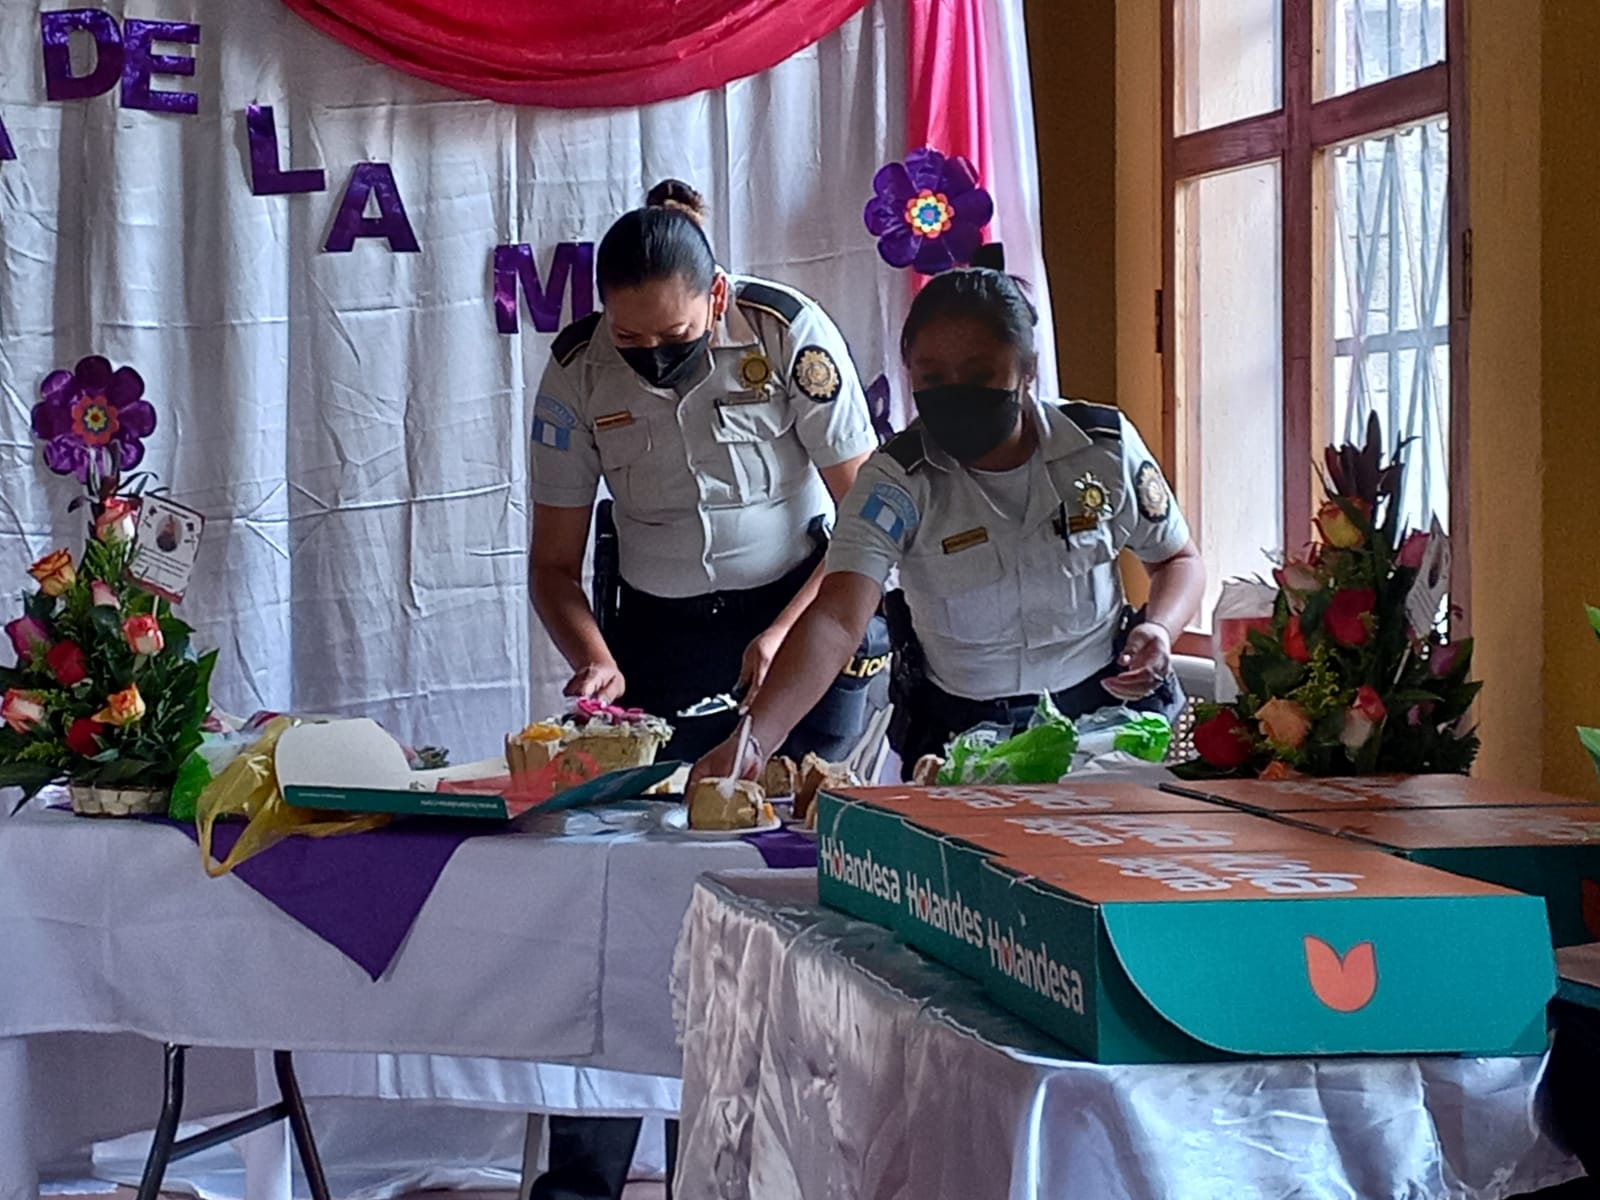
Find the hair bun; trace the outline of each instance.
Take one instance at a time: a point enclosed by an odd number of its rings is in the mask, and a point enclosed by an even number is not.
[[[677,179],[667,179],[658,183],[648,191],[646,198],[646,207],[674,209],[682,212],[699,224],[703,223],[708,211],[704,197],[687,183]]]
[[[972,267],[988,269],[1005,273],[1005,255],[1003,245],[999,243],[989,243],[982,246],[973,253],[971,263]]]

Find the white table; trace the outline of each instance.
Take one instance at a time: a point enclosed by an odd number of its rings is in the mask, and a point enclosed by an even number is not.
[[[91,1075],[80,1034],[125,1034],[219,1050],[197,1056],[200,1095],[190,1113],[218,1112],[254,1101],[255,1081],[226,1050],[296,1049],[307,1093],[369,1094],[441,1099],[502,1107],[537,1099],[555,1111],[649,1115],[675,1112],[681,1063],[666,991],[672,948],[696,876],[707,869],[761,866],[760,854],[747,843],[690,841],[650,832],[642,816],[620,831],[562,836],[513,835],[473,838],[456,851],[389,973],[375,984],[353,963],[236,879],[211,880],[201,872],[195,845],[176,830],[138,822],[85,820],[31,808],[0,823],[0,1200],[35,1200],[38,1156],[70,1147],[75,1110],[92,1138],[130,1131],[131,1105],[98,1097],[112,1075]],[[285,1195],[286,1130],[253,1136],[251,1197]],[[154,1122],[159,1094],[158,1061],[107,1038],[114,1060],[146,1077],[142,1125]],[[463,1056],[472,1062],[443,1064],[427,1055]]]
[[[815,878],[732,874],[707,877],[696,886],[674,968],[674,999],[683,1028],[685,1066],[678,1194],[681,1199],[1010,1200],[1073,1196],[1110,1200],[1385,1200],[1420,1196],[1499,1200],[1577,1178],[1582,1169],[1546,1137],[1533,1102],[1544,1064],[1540,1058],[1279,1060],[1175,1066],[1102,1067],[1062,1058],[1060,1048],[988,1004],[976,986],[897,944],[888,932],[815,907]]]

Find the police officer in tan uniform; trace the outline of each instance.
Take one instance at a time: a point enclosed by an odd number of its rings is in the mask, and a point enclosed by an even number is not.
[[[671,720],[678,730],[666,756],[692,759],[727,735],[738,717],[732,710],[701,719],[677,715],[706,697],[760,686],[774,652],[820,582],[828,518],[877,442],[862,388],[839,330],[815,302],[782,285],[722,273],[699,224],[700,197],[671,180],[653,190],[648,206],[620,218],[599,246],[596,275],[604,309],[560,333],[534,405],[530,475],[535,510],[530,578],[535,608],[575,672],[566,692],[634,705]],[[865,727],[866,680],[847,663],[813,709],[800,721],[789,751],[840,754]],[[611,493],[621,576],[598,621],[580,584],[592,506],[602,477]],[[863,640],[857,665],[880,662],[888,640],[881,624]]]
[[[1114,408],[1077,402],[1047,404],[1031,397],[1036,314],[1018,282],[996,269],[972,268],[939,275],[916,297],[901,340],[920,419],[869,461],[840,510],[821,593],[787,639],[752,713],[757,746],[781,740],[855,644],[894,568],[899,570],[907,628],[896,635],[896,670],[912,674],[897,690],[897,720],[890,734],[908,772],[923,753],[942,753],[951,736],[987,721],[1022,729],[1045,692],[1071,717],[1119,703],[1175,715],[1184,702],[1171,666],[1172,639],[1196,614],[1205,576],[1188,528],[1156,463],[1135,428]],[[1117,560],[1124,549],[1144,562],[1151,583],[1148,607],[1135,616],[1126,605]],[[725,742],[695,768],[700,776],[730,770],[731,746]]]

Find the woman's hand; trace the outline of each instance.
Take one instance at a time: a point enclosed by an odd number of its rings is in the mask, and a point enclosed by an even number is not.
[[[770,627],[750,642],[743,655],[739,687],[744,707],[748,708],[764,683],[771,665],[787,633],[787,629],[779,630]]]
[[[731,775],[738,750],[739,731],[736,727],[733,734],[705,754],[691,769],[689,779],[691,784],[703,778],[726,778]],[[742,778],[754,780],[759,776],[765,765],[765,756],[753,739],[743,767]]]
[[[1116,699],[1126,702],[1138,701],[1152,694],[1169,678],[1172,670],[1172,651],[1170,634],[1163,625],[1148,622],[1137,626],[1130,632],[1119,662],[1123,669],[1121,673],[1102,681],[1102,687]]]
[[[576,672],[563,690],[566,697],[589,698],[608,704],[613,702],[625,692],[626,685],[624,677],[614,662],[604,662],[585,665]]]

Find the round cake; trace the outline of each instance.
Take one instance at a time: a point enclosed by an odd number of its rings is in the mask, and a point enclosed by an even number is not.
[[[651,765],[672,736],[672,727],[665,721],[637,709],[625,709],[588,699],[579,699],[567,717],[536,722],[506,739],[506,760],[512,776],[537,773],[557,759],[577,770],[561,770],[556,791],[614,771]]]

